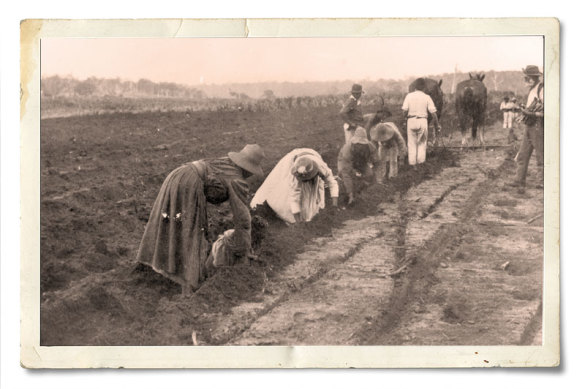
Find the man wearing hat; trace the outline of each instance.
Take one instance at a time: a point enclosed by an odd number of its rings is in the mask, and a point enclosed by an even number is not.
[[[377,158],[379,162],[376,168],[376,179],[378,183],[382,183],[386,179],[397,176],[398,172],[398,157],[400,154],[405,156],[407,152],[406,144],[399,130],[395,124],[391,122],[387,122],[378,124],[371,129],[371,138],[377,145]]]
[[[543,75],[537,66],[533,65],[529,65],[523,70],[525,83],[529,87],[529,91],[525,108],[521,108],[522,120],[525,125],[524,134],[517,158],[517,170],[513,181],[507,185],[517,187],[519,192],[523,193],[525,189],[527,172],[528,167],[531,154],[535,151],[537,167],[536,180],[535,188],[543,189],[544,172],[543,158],[544,148],[544,94],[542,78]]]
[[[360,108],[360,99],[363,93],[363,89],[361,85],[357,84],[353,84],[351,91],[351,95],[341,109],[340,114],[344,122],[343,128],[344,128],[345,143],[348,143],[358,126],[362,126],[364,124],[364,120],[362,112]]]
[[[374,176],[372,166],[376,164],[375,146],[368,140],[366,130],[362,127],[357,127],[354,135],[341,149],[338,156],[338,165],[339,175],[343,181],[348,197],[348,204],[354,203],[354,188],[353,181],[357,173],[364,179],[369,182],[373,182]]]
[[[291,151],[278,162],[256,193],[251,202],[250,206],[254,208],[265,203],[283,220],[290,223],[308,222],[325,207],[325,184],[328,188],[334,208],[338,205],[338,185],[332,171],[315,150],[307,148],[299,148]]]
[[[218,204],[228,201],[231,209],[234,227],[230,242],[233,255],[244,256],[251,252],[251,218],[247,203],[249,189],[246,179],[254,175],[264,176],[261,163],[265,157],[262,149],[258,144],[247,145],[239,152],[229,152],[227,157],[203,159],[185,164],[172,171],[165,179],[155,201],[139,247],[137,261],[149,266],[162,275],[182,285],[183,293],[188,294],[203,281],[206,271],[205,266],[210,245],[207,234],[207,203]]]
[[[423,92],[425,86],[425,82],[424,78],[419,78],[414,81],[414,91],[407,94],[402,105],[402,109],[407,120],[407,133],[408,155],[409,164],[414,166],[425,162],[426,156],[426,149],[428,137],[428,111],[432,116],[433,120],[435,121],[437,130],[440,131],[441,127],[436,113],[437,110],[431,97]]]

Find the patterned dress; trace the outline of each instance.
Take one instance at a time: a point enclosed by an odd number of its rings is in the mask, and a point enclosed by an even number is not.
[[[156,271],[182,285],[184,292],[188,292],[190,287],[197,288],[203,279],[205,271],[205,264],[210,248],[208,237],[207,200],[204,193],[205,183],[212,180],[223,185],[228,194],[235,230],[231,239],[234,252],[240,254],[248,251],[251,244],[251,217],[246,204],[249,190],[241,170],[228,157],[212,159],[205,159],[183,165],[171,172],[166,178],[154,203],[138,252],[137,261],[151,267]]]

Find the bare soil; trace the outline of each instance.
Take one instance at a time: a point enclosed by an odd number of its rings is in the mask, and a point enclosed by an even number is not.
[[[389,185],[364,186],[355,205],[341,210],[328,209],[302,228],[287,226],[264,209],[259,211],[270,223],[259,254],[265,266],[239,266],[220,270],[192,296],[182,296],[177,285],[144,267],[135,265],[134,258],[157,191],[167,174],[182,163],[207,157],[224,155],[249,143],[259,143],[266,149],[268,171],[293,147],[310,147],[317,150],[336,172],[336,156],[343,140],[336,107],[272,112],[162,112],[84,116],[42,120],[41,133],[41,345],[190,345],[194,331],[199,344],[538,344],[543,256],[543,219],[530,220],[543,210],[543,191],[529,187],[525,195],[502,191],[502,183],[513,171],[513,163],[504,160],[506,149],[462,151],[446,148],[432,148],[427,163],[415,171],[406,165]],[[215,235],[230,227],[228,208],[216,206],[211,212],[212,229]],[[486,138],[501,143],[505,134],[492,127]],[[410,260],[411,264],[396,278],[389,273]]]

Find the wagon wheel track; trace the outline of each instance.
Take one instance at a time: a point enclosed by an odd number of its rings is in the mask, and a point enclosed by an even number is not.
[[[472,217],[482,205],[489,193],[493,190],[492,179],[486,179],[479,184],[466,202],[459,218],[460,222],[443,224],[437,232],[423,246],[410,253],[407,258],[403,259],[405,267],[398,269],[402,276],[397,279],[390,305],[385,308],[382,318],[375,324],[375,328],[365,329],[355,336],[359,338],[359,344],[378,344],[378,334],[383,332],[385,336],[392,335],[387,333],[397,326],[403,315],[409,302],[421,299],[435,283],[434,270],[440,265],[436,260],[452,240],[452,236],[457,236],[457,231],[465,224],[470,223],[468,219]],[[431,207],[432,210],[451,192],[455,189],[452,185],[444,193]],[[401,235],[405,235],[406,226],[400,227]],[[496,169],[500,172],[505,166],[505,161]],[[430,211],[424,214],[424,218],[430,215]],[[467,180],[467,184],[473,180]]]
[[[366,277],[378,276],[382,279],[390,279],[396,273],[395,269],[402,270],[416,260],[419,252],[430,247],[429,256],[438,252],[455,226],[447,224],[447,228],[443,228],[428,241],[421,249],[408,251],[406,233],[409,221],[412,216],[412,210],[407,207],[403,192],[397,206],[397,215],[384,218],[385,232],[380,232],[366,241],[359,242],[355,249],[351,250],[340,260],[325,264],[311,276],[283,294],[263,309],[251,320],[226,336],[214,339],[214,344],[285,344],[281,338],[276,337],[271,340],[266,340],[274,333],[278,333],[293,344],[318,344],[310,341],[311,332],[303,334],[300,329],[289,329],[289,331],[299,333],[298,338],[290,339],[286,329],[277,329],[278,324],[271,328],[271,322],[277,323],[295,321],[296,317],[308,316],[305,322],[299,321],[298,326],[315,327],[319,320],[326,321],[328,316],[339,314],[334,311],[327,313],[326,307],[321,307],[322,314],[315,318],[311,312],[304,313],[299,310],[304,300],[313,298],[328,289],[318,284],[327,284],[329,275],[348,271],[342,265],[354,260],[367,242],[379,241],[378,245],[389,248],[392,252],[388,259],[393,265],[385,264],[379,274],[379,268],[372,268],[376,273],[362,274]],[[386,282],[386,286],[395,283],[394,290],[389,289],[384,297],[378,297],[377,301],[390,301],[389,309],[381,312],[380,320],[394,321],[399,318],[402,306],[413,297],[412,293],[418,281],[407,276]],[[476,178],[464,178],[449,186],[436,196],[432,203],[422,207],[415,216],[421,221],[431,215],[450,194],[457,189],[465,187],[473,182]],[[476,188],[467,202],[460,218],[470,217],[481,205],[482,201],[489,193],[484,189],[489,187],[488,181],[498,175],[494,174]],[[373,319],[373,314],[363,322],[365,327],[351,331],[347,338],[339,335],[340,343],[357,344],[368,344],[363,333],[371,333],[371,327],[367,327]],[[286,312],[295,310],[295,314],[290,316],[290,320],[282,319]],[[416,267],[427,261],[425,257],[420,257]],[[327,305],[337,305],[328,300]],[[276,320],[271,320],[270,315],[276,317]],[[387,317],[387,311],[393,313]],[[301,336],[309,336],[308,340]],[[339,333],[344,332],[339,327]],[[312,287],[311,292],[306,290]]]

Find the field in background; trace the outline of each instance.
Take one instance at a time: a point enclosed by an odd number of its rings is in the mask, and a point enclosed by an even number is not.
[[[293,115],[297,110],[316,109],[326,108],[332,110],[331,120],[340,125],[340,118],[334,114],[334,110],[339,111],[348,95],[328,95],[312,97],[308,96],[266,99],[198,99],[171,97],[130,97],[108,96],[82,96],[68,97],[62,96],[41,98],[41,119],[89,115],[102,115],[122,113],[139,113],[154,112],[158,113],[177,112],[191,113],[198,112],[249,112],[280,113],[284,115]],[[380,95],[393,114],[392,120],[401,124],[402,118],[401,104],[406,94],[384,93],[383,94],[365,95],[362,99],[362,109],[364,113],[375,112],[381,103]],[[490,92],[488,96],[488,105],[486,125],[490,125],[501,120],[500,104],[504,96],[512,95],[512,92]],[[445,103],[442,115],[442,124],[445,130],[444,134],[449,134],[457,125],[454,103],[454,96],[450,94],[444,94]],[[519,101],[523,101],[526,96],[517,96]]]

